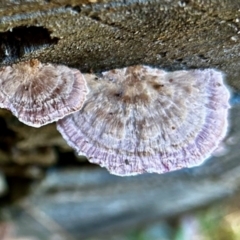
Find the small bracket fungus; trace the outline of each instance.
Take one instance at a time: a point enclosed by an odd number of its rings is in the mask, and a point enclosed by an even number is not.
[[[88,84],[91,91],[81,110],[58,121],[57,128],[68,143],[80,154],[86,155],[91,163],[95,163],[107,168],[111,173],[123,176],[149,172],[163,173],[186,167],[192,167],[201,164],[213,151],[226,134],[228,124],[227,119],[229,105],[228,101],[230,96],[228,89],[224,86],[221,72],[212,69],[168,72],[146,66],[134,66],[130,67],[103,72],[101,76],[90,74],[85,75]]]
[[[72,69],[62,65],[44,64],[41,63],[37,60],[30,60],[30,61],[18,63],[11,66],[7,66],[0,69],[0,107],[9,109],[21,122],[34,127],[38,127],[58,120],[69,114],[73,113],[81,108],[86,98],[88,91],[84,76],[76,69]]]

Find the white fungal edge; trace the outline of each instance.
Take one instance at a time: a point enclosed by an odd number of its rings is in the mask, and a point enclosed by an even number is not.
[[[229,125],[230,119],[230,113],[229,115],[230,110],[232,107],[230,103],[230,99],[232,95],[232,91],[231,87],[227,84],[225,78],[226,78],[226,74],[224,72],[217,70],[216,70],[212,68],[208,68],[222,75],[221,80],[222,85],[225,87],[226,97],[227,95],[228,100],[226,109],[222,109],[224,110],[222,112],[224,113],[225,123],[222,130],[222,134],[220,136],[216,145],[212,150],[212,151],[207,154],[200,159],[198,160],[200,160],[198,164],[192,164],[194,165],[189,164],[187,167],[187,168],[198,167],[208,160],[212,157],[214,157],[214,155],[212,155],[214,152],[225,138],[226,138],[229,131],[230,123]],[[203,70],[201,71],[208,70],[209,69],[195,69],[198,70]]]

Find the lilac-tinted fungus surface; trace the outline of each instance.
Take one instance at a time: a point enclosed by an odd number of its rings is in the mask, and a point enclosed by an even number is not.
[[[61,118],[80,109],[85,101],[88,90],[84,76],[76,69],[72,69],[62,65],[43,64],[36,60],[30,60],[30,61],[18,63],[11,66],[7,66],[0,69],[0,107],[9,109],[21,121],[26,124],[34,127],[38,127],[56,121]]]
[[[229,105],[228,101],[230,96],[228,89],[224,86],[222,73],[212,69],[168,72],[146,66],[135,66],[103,72],[101,76],[90,74],[85,76],[91,91],[81,110],[60,120],[57,124],[58,129],[70,146],[76,149],[78,153],[86,155],[91,163],[95,163],[107,168],[111,173],[123,176],[149,172],[162,173],[179,169],[185,167],[191,167],[201,164],[213,151],[226,134],[228,124],[227,120]]]

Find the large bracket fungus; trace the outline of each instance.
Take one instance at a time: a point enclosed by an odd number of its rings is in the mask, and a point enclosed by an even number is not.
[[[9,109],[21,121],[26,124],[34,127],[38,127],[58,120],[69,114],[73,113],[81,108],[86,98],[88,91],[84,76],[76,69],[72,69],[62,65],[44,64],[41,63],[37,60],[34,59],[26,62],[22,62],[1,68],[0,71],[0,107]]]
[[[107,168],[111,173],[123,176],[151,172],[162,173],[186,167],[192,167],[201,164],[213,151],[226,134],[228,124],[227,120],[229,105],[228,101],[230,96],[228,89],[224,86],[222,73],[212,69],[168,72],[146,66],[134,66],[103,72],[100,76],[91,74],[84,75],[91,91],[81,110],[64,118],[57,123],[57,128],[68,143],[80,154],[86,155],[91,163],[95,163]]]

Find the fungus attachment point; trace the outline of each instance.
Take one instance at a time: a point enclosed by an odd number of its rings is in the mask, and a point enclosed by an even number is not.
[[[0,92],[0,107],[9,109],[19,120],[26,124],[34,127],[38,127],[58,120],[69,114],[73,113],[81,108],[85,100],[87,92],[88,92],[84,76],[76,69],[72,69],[62,65],[44,64],[35,59],[29,61],[7,66],[0,69],[0,83],[1,87]]]
[[[229,106],[228,102],[230,95],[223,83],[222,73],[212,69],[168,72],[146,66],[135,66],[126,68],[103,72],[101,77],[96,81],[96,76],[92,74],[84,75],[91,90],[85,103],[81,110],[58,121],[57,128],[69,144],[81,154],[86,155],[92,163],[100,164],[114,174],[123,176],[149,172],[162,173],[179,169],[185,167],[191,167],[201,164],[213,151],[225,135],[227,130],[227,118]]]

